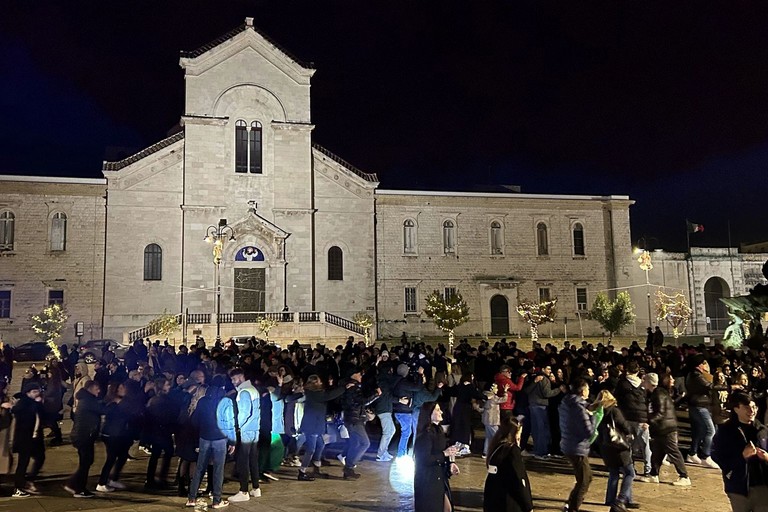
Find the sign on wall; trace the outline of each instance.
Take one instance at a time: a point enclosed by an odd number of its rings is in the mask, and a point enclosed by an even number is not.
[[[257,247],[253,246],[245,246],[237,251],[235,258],[235,261],[245,261],[249,262],[254,261],[265,261],[264,255]]]

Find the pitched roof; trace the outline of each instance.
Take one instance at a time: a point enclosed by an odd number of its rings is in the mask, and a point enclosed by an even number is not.
[[[117,171],[154,153],[180,140],[184,139],[184,131],[182,130],[124,159],[114,162],[104,161],[102,171]]]
[[[313,148],[332,160],[341,165],[358,176],[369,182],[374,182],[378,183],[378,179],[377,174],[364,172],[354,166],[345,160],[316,143],[313,143]]]
[[[277,43],[277,42],[263,32],[255,28],[252,23],[252,18],[246,18],[246,22],[241,25],[204,45],[192,51],[181,51],[180,53],[182,58],[196,58],[214,48],[233,38],[245,30],[250,29],[254,31],[287,57],[292,60],[305,69],[315,69],[313,62],[303,62]]]

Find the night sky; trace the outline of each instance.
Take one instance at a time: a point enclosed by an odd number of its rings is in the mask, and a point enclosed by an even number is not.
[[[384,188],[478,190],[501,184],[519,185],[528,193],[628,194],[638,202],[632,209],[633,243],[645,235],[651,249],[685,250],[685,218],[705,225],[705,233],[693,235],[693,245],[727,245],[729,220],[733,245],[768,239],[768,2],[579,2],[470,0],[463,2],[422,0],[269,1],[185,0],[59,2],[2,0],[0,11],[0,174],[101,177],[101,161],[133,152],[164,138],[181,117],[183,106],[183,72],[178,65],[179,51],[195,49],[254,17],[256,26],[301,60],[313,62],[318,70],[312,81],[313,139],[365,171],[378,173]]]

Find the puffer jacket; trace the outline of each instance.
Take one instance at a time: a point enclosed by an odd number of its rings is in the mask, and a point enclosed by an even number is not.
[[[705,374],[697,370],[693,370],[688,376],[685,383],[689,406],[694,407],[710,407],[711,403],[711,390],[727,390],[727,386],[723,385],[713,385],[711,374]]]
[[[75,397],[78,402],[78,409],[74,419],[73,427],[70,435],[73,446],[76,448],[87,445],[94,442],[98,436],[101,424],[101,416],[104,412],[102,404],[97,397],[90,393],[87,389],[84,388],[77,392]]]
[[[652,437],[667,435],[678,430],[678,427],[674,403],[667,390],[658,387],[651,393],[650,406],[650,410],[648,417],[649,430]]]
[[[347,388],[341,398],[341,402],[344,418],[343,420],[346,425],[352,425],[361,424],[366,421],[364,411],[366,407],[378,399],[380,396],[374,393],[370,396],[363,396],[361,385],[355,381],[347,381],[356,383],[353,387]]]
[[[636,376],[629,376],[620,379],[616,387],[615,395],[619,408],[623,414],[626,421],[644,423],[648,423],[648,408],[646,391],[641,384],[642,381]]]
[[[587,402],[581,397],[574,394],[568,394],[563,399],[558,409],[559,415],[559,422],[561,433],[561,439],[560,446],[563,454],[575,456],[588,456],[590,448],[589,440],[594,430],[594,417],[587,412]]]

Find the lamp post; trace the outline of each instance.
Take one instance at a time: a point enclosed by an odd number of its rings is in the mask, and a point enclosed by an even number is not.
[[[216,292],[216,341],[221,342],[220,329],[221,295],[220,272],[220,267],[222,256],[223,247],[226,241],[235,241],[234,231],[227,223],[227,219],[220,219],[217,225],[212,225],[207,228],[204,240],[206,242],[212,244],[212,249],[214,268],[214,277]]]
[[[648,311],[648,327],[652,329],[651,297],[650,289],[649,272],[653,267],[650,251],[648,249],[648,242],[646,237],[642,237],[638,240],[638,244],[635,253],[639,255],[637,261],[641,269],[645,272],[646,282],[647,307]],[[639,244],[642,240],[642,246]]]

